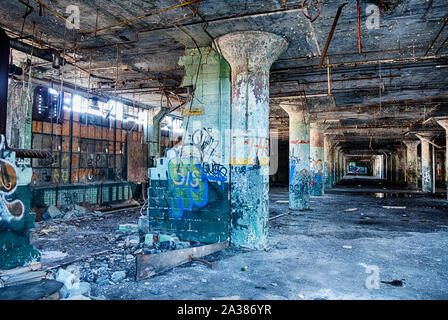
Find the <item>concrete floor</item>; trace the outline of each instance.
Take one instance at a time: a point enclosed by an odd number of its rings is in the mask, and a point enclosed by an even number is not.
[[[220,297],[238,296],[243,299],[448,299],[448,202],[440,195],[425,197],[418,192],[411,194],[404,190],[354,185],[339,187],[328,191],[325,196],[311,198],[312,210],[280,217],[271,221],[269,233],[269,248],[261,251],[234,249],[230,248],[207,258],[218,262],[214,271],[199,263],[188,264],[149,279],[137,283],[130,279],[124,283],[112,285],[92,285],[92,296],[104,295],[107,299],[209,299]],[[287,198],[287,187],[271,187],[270,198],[271,217],[288,211]],[[379,267],[381,281],[379,289],[366,289],[366,265]],[[396,287],[385,282],[401,280],[404,285]],[[406,209],[387,209],[382,206],[406,206]],[[107,223],[120,223],[118,216]],[[39,241],[40,247],[45,250],[45,241]],[[241,271],[246,265],[248,270]],[[384,195],[377,195],[380,190]]]

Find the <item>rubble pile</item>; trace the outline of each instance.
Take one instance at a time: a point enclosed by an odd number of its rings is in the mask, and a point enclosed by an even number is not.
[[[98,215],[103,214],[98,211],[94,211],[89,208],[82,206],[74,204],[65,205],[58,207],[52,205],[48,206],[42,215],[42,219],[46,221],[54,219],[62,219],[67,220],[85,217],[85,216],[93,214]]]

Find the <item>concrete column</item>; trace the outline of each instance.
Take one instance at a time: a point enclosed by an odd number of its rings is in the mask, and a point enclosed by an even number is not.
[[[400,184],[405,184],[406,182],[406,149],[400,146],[397,150],[397,182]]]
[[[397,184],[398,182],[398,155],[396,151],[392,151],[394,152],[391,152],[391,165],[392,181],[390,181],[394,184]]]
[[[255,31],[235,32],[222,36],[216,40],[217,47],[231,67],[232,104],[231,119],[231,177],[230,181],[231,195],[231,217],[232,221],[231,240],[232,245],[254,248],[261,248],[266,246],[268,229],[269,179],[269,72],[271,65],[286,48],[288,44],[286,40],[280,36],[270,33]]]
[[[325,158],[324,147],[324,137],[323,128],[322,124],[316,122],[312,122],[310,126],[310,156],[311,178],[310,182],[311,188],[310,194],[314,196],[322,196],[324,193],[324,162]]]
[[[421,166],[422,188],[422,192],[434,192],[433,185],[433,167],[431,151],[431,146],[429,142],[435,136],[432,134],[422,133],[418,135],[421,142]]]
[[[446,138],[445,157],[445,177],[448,177],[448,118],[444,119],[439,119],[437,120],[438,124],[444,128],[446,132]],[[448,181],[447,183],[447,200],[448,198]]]
[[[325,135],[324,138],[324,155],[325,159],[324,166],[324,187],[327,188],[332,188],[333,183],[332,170],[332,146],[331,139],[329,135]]]
[[[335,156],[335,184],[338,184],[340,181],[340,176],[341,178],[340,171],[340,148],[338,145],[335,149],[334,158]]]
[[[310,148],[310,126],[309,113],[303,109],[300,105],[288,104],[284,103],[280,105],[289,115],[290,130],[289,139],[289,207],[292,210],[304,210],[309,209],[309,204],[311,188],[311,181]]]
[[[408,188],[418,188],[418,179],[417,175],[418,169],[418,157],[417,148],[420,143],[419,140],[404,140],[403,142],[406,146],[406,180]]]

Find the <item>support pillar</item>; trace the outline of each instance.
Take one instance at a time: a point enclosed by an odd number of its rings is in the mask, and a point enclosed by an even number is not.
[[[270,33],[255,31],[235,32],[222,36],[216,40],[217,48],[231,66],[232,107],[231,116],[231,167],[230,194],[231,202],[231,245],[255,248],[261,248],[266,246],[268,229],[269,181],[269,72],[271,65],[286,48],[288,44],[286,40],[280,36]]]
[[[429,142],[435,136],[432,134],[419,134],[418,136],[421,142],[421,166],[422,188],[422,192],[434,192],[433,185],[433,167],[431,151],[431,146]]]
[[[325,178],[324,180],[325,188],[332,188],[333,183],[332,170],[332,146],[331,139],[329,135],[325,135],[324,138],[324,158],[325,156],[324,171]]]
[[[401,147],[397,149],[397,182],[402,185],[406,183],[406,149],[403,147]]]
[[[310,184],[311,188],[310,193],[313,196],[320,196],[324,195],[324,162],[325,158],[324,147],[324,138],[323,127],[320,123],[316,122],[312,122],[310,126],[310,161],[311,172],[310,170],[311,177]]]
[[[439,119],[437,120],[438,124],[444,128],[446,133],[446,137],[445,156],[445,177],[447,177],[448,179],[448,118],[444,118],[446,119]],[[446,185],[447,191],[447,200],[448,198],[448,180]]]
[[[289,115],[290,130],[289,137],[289,208],[292,210],[305,210],[309,209],[309,204],[311,188],[310,141],[310,125],[309,112],[304,110],[302,106],[298,105],[282,103],[281,106]]]

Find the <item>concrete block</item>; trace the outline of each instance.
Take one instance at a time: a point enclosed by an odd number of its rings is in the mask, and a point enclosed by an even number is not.
[[[125,242],[126,246],[137,247],[140,243],[140,237],[137,235],[129,235],[125,240]]]
[[[146,234],[145,236],[144,245],[147,246],[153,246],[154,244],[154,235],[152,234]]]
[[[46,219],[54,219],[58,217],[62,216],[63,213],[57,208],[55,206],[51,205],[46,209],[46,210],[44,214],[43,213],[43,218]]]
[[[141,216],[139,217],[138,226],[139,230],[144,231],[142,232],[148,233],[149,231],[149,220],[147,216]]]
[[[56,276],[55,280],[64,284],[64,288],[67,290],[68,290],[72,289],[74,284],[75,284],[75,275],[72,273],[60,268],[56,274]]]
[[[64,298],[66,298],[83,295],[84,296],[89,296],[91,291],[91,287],[89,283],[85,282],[76,282],[70,290],[67,290],[64,286],[61,290],[61,293]]]
[[[114,272],[111,276],[111,280],[114,282],[119,282],[125,279],[126,277],[126,271],[116,271],[118,272]]]
[[[118,229],[120,232],[129,233],[133,233],[138,232],[139,228],[140,227],[136,224],[121,224]]]

